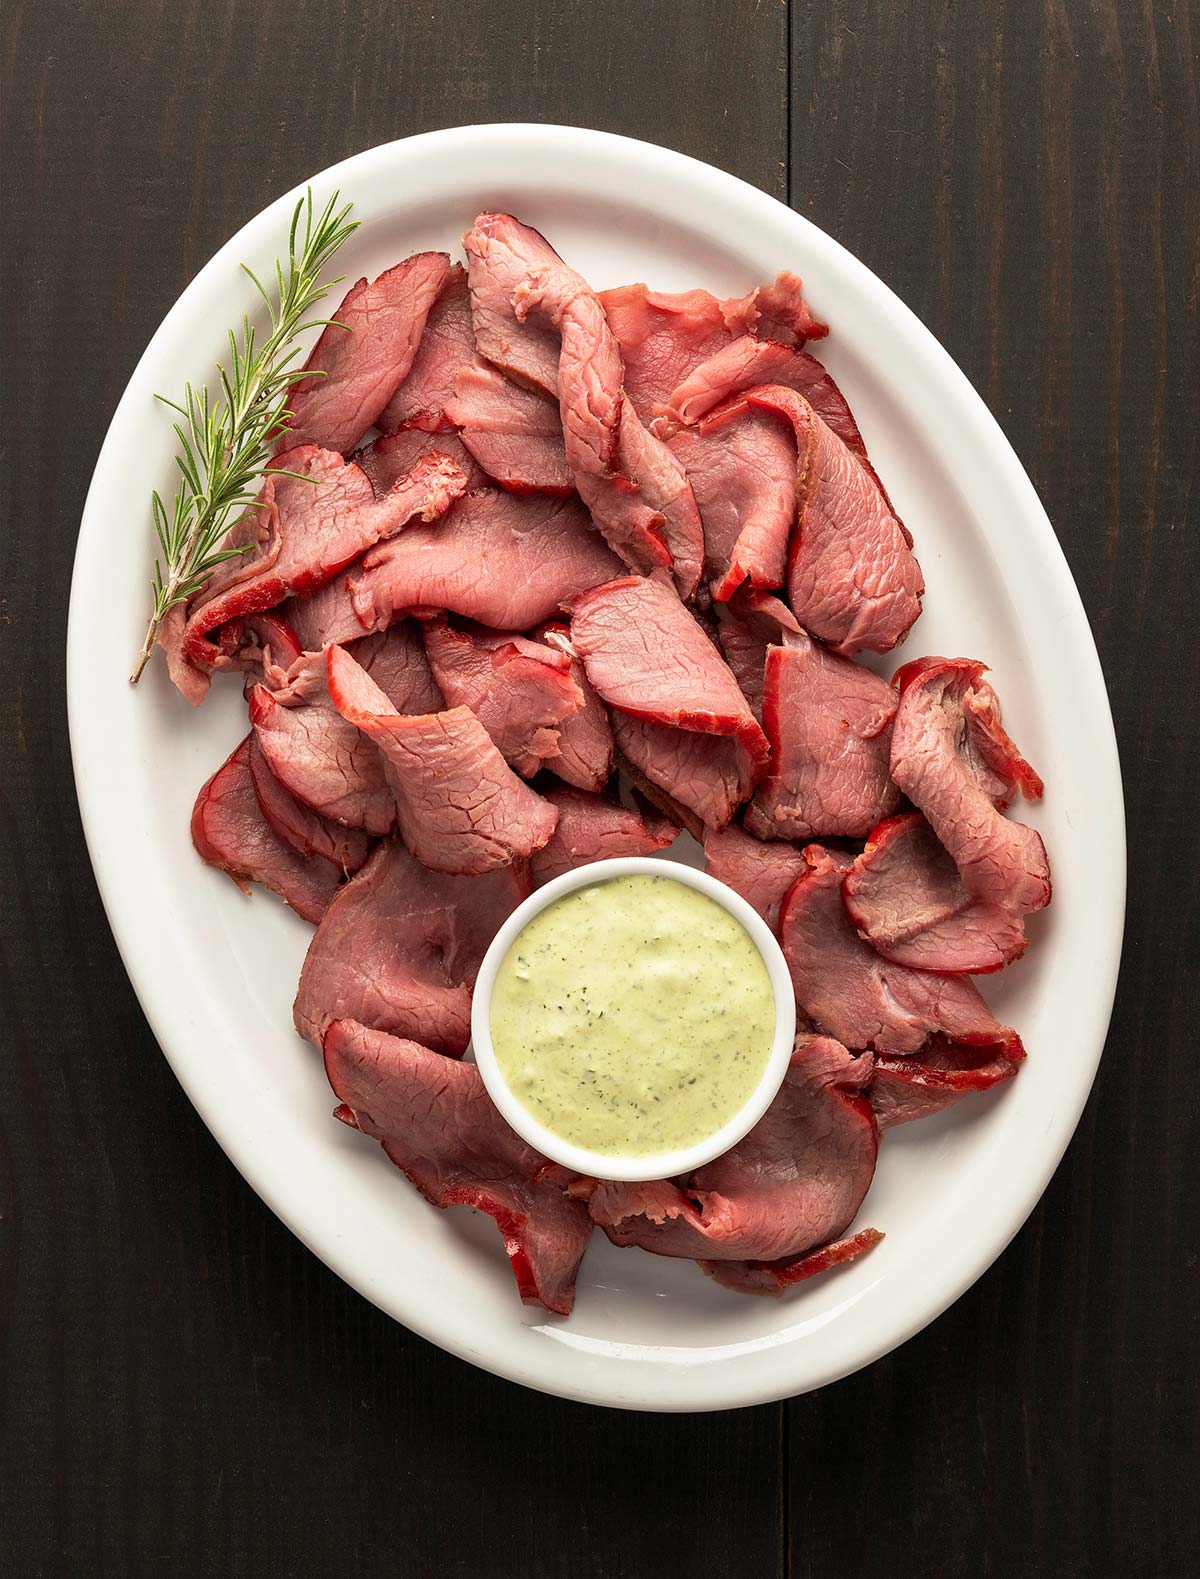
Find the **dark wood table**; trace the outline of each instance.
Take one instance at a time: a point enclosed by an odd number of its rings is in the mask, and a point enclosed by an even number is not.
[[[673,0],[315,4],[310,0],[7,0],[4,10],[3,568],[0,572],[4,1052],[0,1062],[0,1285],[4,1527],[11,1575],[431,1575],[708,1576],[1176,1575],[1196,1557],[1197,735],[1198,280],[1200,15],[1190,0],[896,0]],[[993,1269],[933,1326],[866,1372],[790,1404],[686,1418],[614,1414],[537,1396],[473,1370],[394,1325],[331,1275],[250,1193],[188,1104],[145,1025],[102,916],[78,822],[65,723],[63,641],[75,533],[94,458],[119,394],[153,327],[197,268],[242,222],[289,185],[360,148],[444,124],[508,119],[576,122],[658,141],[723,166],[797,207],[853,250],[916,310],[980,388],[1034,479],[1067,552],[1101,647],[1125,763],[1132,862],[1125,963],[1107,1055],[1078,1133],[1040,1207]],[[130,531],[143,531],[144,500],[130,497]]]

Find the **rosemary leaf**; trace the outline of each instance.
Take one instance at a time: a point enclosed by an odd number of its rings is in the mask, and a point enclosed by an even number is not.
[[[161,621],[167,613],[200,592],[217,566],[244,552],[249,545],[221,548],[236,515],[254,504],[283,420],[291,385],[310,374],[292,366],[300,353],[299,337],[308,329],[336,322],[306,315],[344,276],[324,280],[325,267],[359,222],[349,219],[350,203],[340,207],[336,191],[318,214],[310,190],[296,205],[289,228],[287,261],[275,260],[275,296],[271,295],[247,264],[240,265],[268,306],[272,331],[260,344],[247,316],[243,316],[239,333],[229,330],[229,363],[216,367],[217,394],[211,399],[208,386],[185,385],[182,404],[160,395],[159,399],[179,417],[173,426],[181,447],[175,459],[181,480],[170,510],[156,491],[151,497],[151,511],[159,550],[151,576],[152,610],[144,642],[130,679],[136,684],[150,658]]]

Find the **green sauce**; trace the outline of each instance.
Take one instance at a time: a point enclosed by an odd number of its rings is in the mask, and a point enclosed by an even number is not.
[[[569,893],[543,910],[519,934],[501,964],[491,1000],[490,1025],[496,1060],[514,1095],[536,1119],[565,1140],[606,1155],[644,1155],[694,1145],[723,1126],[744,1104],[762,1077],[774,1036],[776,1006],[765,962],[745,928],[712,898],[670,877],[637,875],[600,881]]]

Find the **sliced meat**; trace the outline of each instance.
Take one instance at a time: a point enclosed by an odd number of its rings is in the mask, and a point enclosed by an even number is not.
[[[221,667],[222,647],[209,636],[228,622],[274,607],[290,596],[320,587],[371,545],[397,532],[416,515],[432,522],[464,491],[465,477],[449,458],[427,455],[409,473],[379,498],[362,468],[329,451],[306,446],[278,458],[277,464],[293,475],[270,475],[264,483],[257,530],[263,535],[256,556],[252,550],[237,573],[190,611],[183,638],[184,657],[199,668]]]
[[[901,1055],[919,1051],[936,1031],[956,1043],[999,1050],[1012,1063],[1025,1056],[1016,1032],[996,1021],[975,986],[965,977],[915,971],[883,960],[857,933],[842,903],[841,886],[852,860],[815,844],[804,850],[808,869],[791,887],[781,907],[780,935],[800,1010],[814,1026],[852,1048]]]
[[[938,658],[907,666],[899,674],[900,700],[892,735],[891,772],[895,781],[923,815],[954,864],[965,892],[992,912],[999,911],[1017,923],[997,937],[994,920],[979,927],[980,916],[963,907],[960,940],[952,952],[961,969],[987,968],[999,943],[1002,964],[1023,939],[1022,917],[1047,905],[1052,893],[1044,842],[1034,830],[1004,817],[997,806],[1019,784],[1032,795],[1041,794],[1041,783],[1002,729],[998,699],[983,677],[984,665],[970,660]],[[881,900],[876,882],[875,910],[897,908],[901,896]],[[890,862],[892,880],[903,870]],[[985,964],[961,964],[977,955]]]
[[[692,595],[702,568],[702,535],[699,517],[683,468],[662,442],[649,433],[624,395],[621,353],[594,290],[560,259],[544,238],[508,215],[484,213],[463,240],[469,260],[477,343],[489,361],[558,397],[567,460],[584,501],[605,538],[628,564],[639,571],[671,566],[682,597]],[[536,376],[515,365],[510,344],[492,345],[494,325],[503,320],[503,335],[511,335],[510,309],[519,328],[533,318],[534,361],[541,361],[546,327],[558,332],[559,354],[553,382],[541,367]],[[490,293],[489,301],[481,317],[480,298]]]
[[[844,1240],[835,1241],[797,1257],[771,1262],[758,1261],[740,1262],[701,1261],[701,1268],[723,1286],[739,1293],[777,1296],[790,1286],[834,1267],[848,1263],[873,1249],[885,1236],[879,1231],[870,1227]]]
[[[318,923],[338,888],[343,872],[338,864],[317,853],[307,859],[280,838],[265,819],[256,796],[250,762],[252,736],[248,735],[199,791],[191,817],[191,836],[195,848],[205,862],[226,872],[245,893],[249,882],[258,882],[272,889],[305,920]]]
[[[809,354],[774,340],[743,334],[694,368],[671,392],[657,409],[655,429],[667,437],[679,427],[694,425],[732,398],[759,385],[783,385],[803,395],[816,412],[860,460],[866,460],[866,449],[857,424],[842,393],[824,366]]]
[[[683,1189],[665,1181],[646,1185],[597,1182],[589,1195],[589,1212],[615,1244],[704,1261],[772,1261],[794,1257],[838,1238],[855,1217],[874,1175],[878,1141],[876,1121],[862,1089],[871,1079],[874,1060],[868,1055],[856,1059],[831,1037],[799,1035],[782,1088],[768,1112],[736,1147],[692,1175]]]
[[[445,456],[456,464],[465,476],[467,492],[489,487],[490,480],[463,443],[461,437],[451,429],[429,431],[414,427],[381,436],[354,452],[350,458],[361,467],[370,480],[377,495],[382,495],[408,474],[422,457],[434,454]]]
[[[942,1036],[934,1035],[918,1055],[903,1057],[877,1057],[875,1071],[868,1092],[880,1129],[929,1116],[970,1093],[987,1090],[1014,1077],[1022,1059],[1013,1055],[1014,1049],[1001,1044],[994,1047],[974,1047],[957,1044]]]
[[[478,356],[459,370],[446,415],[462,430],[462,442],[482,469],[503,488],[520,493],[540,491],[563,496],[575,493],[574,475],[567,462],[558,403],[538,391],[516,384]]]
[[[780,386],[762,386],[746,392],[744,399],[750,406],[773,412],[791,424],[798,446],[796,517],[788,564],[788,599],[795,615],[808,632],[849,657],[862,650],[886,651],[902,640],[918,616],[924,584],[906,532],[876,480],[801,395]]]
[[[854,862],[843,884],[844,905],[859,931],[885,959],[917,969],[956,973],[988,973],[999,969],[1022,953],[1027,943],[1022,915],[1001,904],[974,897],[967,889],[954,862],[920,813],[890,818],[873,830],[862,854]]]
[[[671,439],[671,451],[681,460],[690,480],[701,516],[705,549],[705,574],[715,599],[726,602],[742,584],[768,589],[781,587],[785,581],[788,545],[796,514],[796,450],[793,438],[774,417],[738,401],[721,406],[697,428],[684,428]]]
[[[559,754],[545,764],[555,775],[577,788],[597,792],[608,782],[613,772],[614,744],[607,709],[587,679],[583,664],[570,642],[568,626],[554,623],[541,627],[535,634],[537,638],[568,657],[570,678],[579,689],[582,699],[580,707],[562,720],[558,734]]]
[[[295,383],[289,397],[291,417],[284,447],[312,444],[347,455],[377,421],[413,365],[430,312],[449,279],[451,266],[447,253],[419,253],[383,273],[371,285],[361,278],[349,291],[321,335],[304,368],[324,374]]]
[[[703,841],[707,871],[743,897],[763,918],[774,932],[778,931],[780,908],[784,897],[798,876],[808,869],[801,847],[778,841],[764,842],[752,836],[735,823],[720,831],[704,830]]]
[[[599,294],[609,325],[618,341],[625,369],[625,389],[642,421],[649,424],[693,371],[721,352],[737,337],[750,338],[749,330],[774,339],[780,350],[792,356],[805,339],[823,336],[828,330],[809,312],[798,277],[784,271],[771,286],[758,287],[744,297],[721,301],[702,288],[676,294],[651,291],[643,284],[624,286]],[[750,382],[790,382],[764,373]]]
[[[411,852],[426,865],[448,874],[479,874],[528,856],[548,843],[557,819],[553,808],[512,772],[477,717],[466,706],[426,715],[400,715],[368,674],[341,647],[331,646],[327,651],[329,693],[340,714],[364,733],[383,754],[397,810],[396,823]]]
[[[572,602],[571,638],[595,690],[614,709],[613,726],[617,747],[641,775],[707,826],[721,828],[748,793],[766,756],[766,740],[735,680],[712,641],[664,580],[626,577],[588,591]]]
[[[249,694],[250,716],[261,751],[275,778],[298,800],[327,819],[373,834],[387,834],[395,825],[396,807],[382,756],[370,740],[340,714],[328,694],[326,654],[317,652],[305,654],[289,671],[279,689],[258,686]],[[441,711],[444,703],[427,661],[421,638],[412,622],[403,622],[382,633],[360,639],[349,650],[398,712],[422,714]]]
[[[801,627],[790,610],[780,599],[768,593],[743,586],[728,603],[718,609],[718,640],[727,662],[754,714],[761,725],[766,655],[770,645],[786,645],[790,638],[801,633]]]
[[[743,303],[723,303],[703,288],[675,294],[653,291],[641,283],[618,287],[598,294],[609,325],[619,345],[624,368],[624,388],[642,422],[650,424],[658,407],[697,365],[728,344],[732,334],[725,309],[738,309]]]
[[[644,815],[613,800],[571,788],[549,789],[545,797],[558,811],[558,823],[551,841],[531,858],[531,871],[535,887],[582,865],[605,859],[650,855],[672,843],[678,833],[675,825],[651,810]]]
[[[862,666],[825,648],[802,633],[784,633],[783,644],[766,648],[762,724],[771,748],[770,762],[744,818],[748,831],[761,838],[863,837],[884,817],[894,811],[900,796],[889,775],[889,749],[897,699],[892,686]]]
[[[754,310],[754,320],[747,323],[761,337],[799,347],[807,340],[824,338],[829,332],[829,326],[814,315],[804,296],[802,279],[791,271],[783,270],[778,273],[773,283],[756,289],[746,301],[746,306]]]
[[[622,566],[591,525],[579,500],[536,495],[521,497],[496,490],[466,496],[441,524],[412,528],[391,543],[375,548],[349,577],[346,591],[323,601],[316,614],[328,642],[387,626],[398,615],[411,610],[449,611],[498,629],[524,630],[556,615],[561,605],[580,592],[612,578]]]
[[[636,718],[694,732],[727,736],[739,742],[755,764],[765,761],[768,745],[735,679],[713,642],[665,582],[656,578],[623,577],[578,595],[571,603],[571,639],[584,664],[590,683],[609,705]]]
[[[557,400],[561,339],[554,326],[539,319],[520,322],[514,309],[514,295],[530,271],[543,265],[548,256],[558,258],[540,233],[504,215],[480,215],[462,239],[468,260],[468,275],[475,344],[479,353],[516,382]]]
[[[665,815],[700,839],[706,830],[723,829],[754,788],[755,772],[751,757],[738,741],[731,737],[693,732],[643,720],[614,709],[611,718],[616,748],[627,775]]]
[[[329,1082],[341,1104],[334,1116],[381,1142],[387,1156],[435,1207],[468,1206],[484,1211],[497,1222],[523,1301],[565,1316],[572,1310],[576,1274],[592,1230],[586,1208],[566,1194],[560,1173],[507,1126],[491,1102],[476,1067],[440,1057],[423,1046],[343,1021],[332,1025],[324,1038],[324,1061]]]
[[[435,432],[450,425],[451,420],[445,413],[458,371],[474,357],[474,341],[466,273],[462,266],[454,263],[425,323],[417,351],[407,372],[376,421],[384,435],[405,428]]]
[[[342,887],[311,941],[300,978],[293,1019],[299,1034],[319,1047],[325,1031],[334,1020],[349,1018],[393,1035],[413,1038],[443,1053],[460,1056],[470,1040],[470,994],[486,949],[501,924],[531,889],[523,867],[506,867],[477,878],[436,874],[415,859],[397,838],[380,842],[360,872]]]
[[[306,859],[318,856],[332,862],[347,876],[362,867],[369,853],[370,843],[365,833],[327,820],[296,799],[272,773],[256,737],[253,733],[250,737],[249,764],[254,791],[261,813],[277,836],[298,854]]]
[[[425,623],[424,637],[431,668],[448,707],[469,706],[507,761],[520,775],[531,776],[559,755],[559,728],[583,703],[583,694],[570,676],[570,660],[562,653],[518,635],[491,632],[484,636],[452,625],[444,617]]]

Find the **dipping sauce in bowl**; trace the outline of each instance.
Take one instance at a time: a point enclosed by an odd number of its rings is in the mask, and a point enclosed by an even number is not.
[[[767,927],[736,895],[705,875],[656,858],[600,863],[557,880],[522,906],[498,936],[477,984],[473,1023],[476,1058],[489,1090],[509,1122],[546,1155],[599,1177],[654,1178],[695,1166],[733,1145],[769,1105],[785,1070],[795,1023],[786,968]]]

